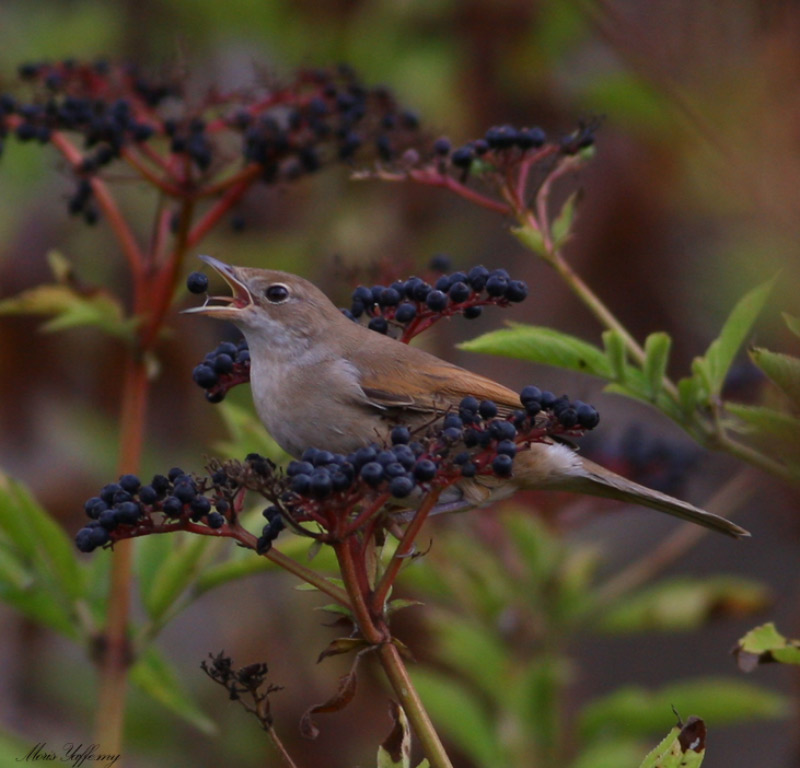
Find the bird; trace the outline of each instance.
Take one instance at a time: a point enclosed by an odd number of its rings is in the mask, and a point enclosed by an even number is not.
[[[399,424],[417,430],[456,408],[467,395],[495,402],[502,417],[520,409],[520,395],[500,383],[446,361],[423,350],[378,333],[349,318],[314,284],[298,275],[276,270],[234,266],[205,254],[199,258],[218,272],[231,289],[232,296],[209,296],[204,304],[183,311],[233,322],[245,336],[250,354],[250,382],[255,409],[266,430],[286,452],[297,459],[311,446],[346,454],[374,442],[387,442],[392,429]],[[519,490],[548,489],[610,498],[658,510],[736,538],[749,537],[749,532],[725,518],[627,479],[580,455],[572,446],[555,440],[535,442],[515,456],[511,477],[484,476],[461,480],[444,495],[435,511],[453,511],[479,507],[509,497]]]

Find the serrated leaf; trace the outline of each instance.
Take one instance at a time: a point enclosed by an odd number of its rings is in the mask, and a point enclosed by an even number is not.
[[[788,398],[796,408],[800,409],[800,358],[785,354],[773,352],[762,348],[754,348],[749,351],[750,358]]]
[[[403,709],[394,701],[390,699],[390,713],[393,723],[392,730],[379,746],[377,758],[377,768],[410,768],[411,734],[407,717]]]
[[[753,629],[741,639],[734,650],[738,665],[743,671],[750,672],[759,665],[773,662],[798,665],[800,661],[800,640],[788,639],[779,633],[774,623],[770,622]]]
[[[489,714],[479,703],[474,694],[454,679],[427,669],[415,668],[411,674],[414,685],[438,730],[447,737],[480,768],[495,768],[508,763],[497,739],[496,730]]]
[[[193,581],[199,572],[199,562],[211,543],[209,537],[197,536],[174,538],[174,547],[167,557],[162,563],[152,582],[150,589],[143,596],[143,603],[150,619],[155,622],[159,621],[185,590]]]
[[[708,677],[677,682],[654,691],[635,686],[623,687],[604,697],[593,700],[584,709],[580,717],[580,731],[582,739],[591,740],[602,734],[607,738],[618,734],[632,736],[645,735],[659,730],[663,722],[664,713],[673,706],[679,711],[703,712],[704,717],[718,726],[748,720],[781,718],[788,714],[788,702],[785,697],[764,688],[733,679]]]
[[[646,338],[644,346],[645,359],[642,367],[650,398],[654,401],[662,390],[672,341],[670,336],[663,332],[652,333]]]
[[[670,732],[645,758],[641,764],[640,768],[697,768],[701,765],[705,755],[706,741],[706,726],[702,719],[695,717],[689,717],[684,725],[675,726]]]
[[[503,356],[546,364],[611,379],[612,372],[605,355],[599,348],[570,335],[545,327],[511,323],[508,328],[497,330],[460,344],[460,348],[470,351]]]
[[[673,578],[643,589],[606,610],[599,622],[600,629],[614,634],[647,631],[684,631],[696,629],[711,617],[747,615],[763,608],[770,602],[769,589],[757,582],[733,576],[717,576],[706,579],[694,579],[687,577]]]
[[[602,338],[604,346],[605,356],[610,372],[609,378],[613,379],[619,382],[625,382],[627,375],[627,352],[624,339],[620,333],[614,330],[607,330],[602,333]]]
[[[116,298],[103,289],[95,289],[85,292],[79,292],[75,287],[65,284],[43,284],[35,287],[0,302],[0,315],[37,315],[53,317],[42,328],[47,331],[56,331],[81,326],[94,326],[111,335],[130,339],[137,323],[136,319],[124,317],[122,306]]]
[[[526,249],[540,256],[546,257],[548,255],[544,245],[544,240],[539,230],[529,226],[521,226],[519,227],[512,227],[510,231]]]
[[[553,247],[556,251],[561,248],[569,238],[571,234],[576,211],[576,204],[578,196],[577,191],[569,195],[556,218],[552,221],[551,230],[553,241]]]
[[[737,353],[749,334],[770,293],[776,278],[772,278],[756,287],[743,296],[733,309],[724,324],[718,337],[710,345],[704,357],[706,371],[711,395],[715,397],[719,395],[727,373]]]
[[[167,709],[206,734],[214,734],[218,731],[216,724],[200,710],[198,706],[185,691],[180,683],[180,679],[174,668],[155,648],[150,646],[130,670],[130,681]]]

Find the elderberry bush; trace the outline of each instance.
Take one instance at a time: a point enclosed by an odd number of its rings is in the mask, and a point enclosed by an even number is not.
[[[387,88],[367,88],[350,67],[299,70],[288,82],[265,83],[243,92],[210,93],[203,99],[186,99],[184,84],[179,77],[158,80],[147,77],[133,65],[71,60],[23,64],[17,72],[22,82],[16,93],[0,93],[0,151],[7,135],[21,142],[50,143],[58,133],[82,139],[83,149],[79,158],[69,157],[77,187],[67,201],[68,211],[92,224],[98,220],[90,180],[122,157],[146,179],[177,197],[199,189],[215,188],[239,168],[252,170],[263,183],[290,182],[335,163],[392,161],[419,140],[419,120],[415,113],[401,107]]]
[[[387,445],[369,444],[345,456],[320,447],[309,447],[298,460],[291,461],[283,473],[270,460],[253,453],[242,462],[211,462],[206,476],[189,475],[177,467],[143,485],[138,477],[126,474],[85,502],[84,509],[91,521],[76,534],[76,546],[85,553],[121,539],[178,529],[208,535],[233,535],[246,492],[255,492],[271,503],[263,512],[266,522],[253,547],[259,552],[266,552],[287,524],[299,533],[325,541],[328,534],[341,535],[343,521],[346,531],[354,532],[372,516],[419,505],[426,495],[481,475],[512,477],[515,457],[533,443],[547,441],[559,436],[577,437],[596,426],[600,418],[592,406],[527,385],[520,394],[520,408],[512,410],[489,401],[466,396],[454,410],[444,415],[438,422],[413,432],[403,424],[393,428]],[[315,522],[315,530],[303,526]]]

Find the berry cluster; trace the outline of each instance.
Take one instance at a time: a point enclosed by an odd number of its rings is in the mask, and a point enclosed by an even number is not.
[[[210,93],[201,103],[184,101],[182,86],[176,81],[156,82],[143,77],[133,66],[69,61],[21,65],[19,77],[34,90],[30,100],[21,100],[9,94],[0,94],[0,143],[10,132],[20,141],[50,142],[55,132],[75,133],[83,137],[84,155],[71,159],[79,184],[122,155],[150,181],[154,180],[175,196],[212,182],[212,174],[224,172],[229,177],[232,163],[254,168],[264,182],[291,181],[333,162],[351,162],[355,155],[391,160],[417,140],[419,121],[415,114],[400,107],[386,88],[366,88],[350,68],[300,70],[291,81],[241,93]],[[86,204],[90,195],[82,185],[68,201],[71,213],[82,213],[91,224],[97,219],[96,209]],[[168,110],[161,105],[169,97]]]
[[[416,507],[427,493],[479,475],[512,476],[514,457],[533,443],[547,441],[559,436],[577,437],[598,424],[599,416],[592,406],[528,386],[521,391],[520,408],[509,412],[491,401],[466,396],[454,410],[414,433],[403,424],[392,428],[389,445],[369,444],[345,456],[320,448],[308,448],[298,460],[290,462],[284,474],[276,472],[272,462],[254,453],[247,456],[244,463],[211,461],[207,477],[190,476],[177,467],[143,485],[135,475],[124,475],[85,503],[84,508],[91,521],[76,534],[76,546],[85,553],[119,539],[172,530],[188,530],[197,533],[231,535],[247,491],[256,491],[272,504],[262,512],[266,522],[254,546],[259,553],[266,552],[287,524],[302,534],[325,540],[328,535],[341,536],[377,518],[387,504],[404,505],[403,499],[413,496]],[[315,522],[321,533],[302,527],[302,523]]]
[[[79,550],[89,552],[110,542],[158,531],[184,528],[191,524],[201,524],[211,530],[220,530],[236,513],[238,495],[246,485],[254,485],[250,477],[265,478],[271,476],[273,465],[258,455],[247,456],[245,467],[237,464],[236,471],[226,471],[220,467],[208,477],[198,478],[176,467],[170,470],[167,475],[156,474],[148,485],[143,485],[138,477],[132,474],[124,475],[116,482],[104,486],[97,495],[87,500],[83,508],[91,521],[77,533],[75,541]]]
[[[404,499],[415,493],[418,498],[435,487],[442,488],[466,478],[490,474],[506,478],[512,474],[514,457],[532,443],[545,441],[559,435],[577,436],[599,424],[599,416],[592,406],[528,386],[521,393],[521,408],[507,414],[491,401],[466,396],[457,408],[417,435],[404,426],[398,425],[390,432],[390,445],[369,444],[347,455],[316,448],[307,448],[300,460],[290,462],[287,468],[288,489],[296,498],[284,496],[283,510],[294,521],[315,519],[328,529],[343,512],[357,506],[360,499],[377,498],[384,502]],[[278,519],[279,507],[273,507],[268,520]]]
[[[482,266],[475,266],[467,272],[458,271],[440,276],[433,285],[416,276],[390,285],[358,286],[353,293],[351,306],[344,313],[355,321],[363,316],[368,317],[368,328],[385,335],[392,327],[398,329],[400,340],[406,342],[441,318],[461,314],[468,319],[480,317],[484,305],[507,306],[524,300],[529,292],[525,282],[511,278],[505,269],[490,270]]]
[[[213,350],[205,355],[203,362],[196,366],[192,373],[193,382],[206,391],[206,398],[210,403],[220,403],[227,393],[232,387],[249,381],[250,355],[246,340],[242,338],[236,343],[225,341],[221,343]]]

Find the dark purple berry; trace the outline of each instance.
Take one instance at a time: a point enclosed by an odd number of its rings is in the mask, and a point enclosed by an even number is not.
[[[510,421],[502,420],[498,419],[490,423],[488,431],[492,438],[499,441],[512,440],[516,437],[516,429]]]
[[[415,479],[420,482],[426,482],[431,480],[436,476],[437,466],[434,462],[428,459],[421,459],[414,464],[413,473]]]
[[[497,455],[492,462],[492,469],[495,474],[500,477],[507,477],[512,474],[513,460],[511,456],[505,454]]]
[[[487,281],[485,287],[486,292],[491,296],[496,297],[504,296],[508,288],[508,280],[500,275],[492,275]]]
[[[129,501],[118,505],[116,509],[116,516],[118,524],[129,525],[135,525],[141,516],[141,509],[139,504],[133,501]]]
[[[394,445],[403,444],[407,444],[410,440],[410,430],[404,426],[397,426],[392,429],[391,436],[391,441]]]
[[[152,486],[142,486],[139,490],[139,498],[141,503],[147,505],[153,505],[158,499],[158,494]]]
[[[446,137],[441,137],[435,141],[433,146],[433,150],[436,155],[442,156],[446,156],[450,152],[451,148],[451,144],[450,140]]]
[[[429,263],[429,267],[433,272],[442,273],[448,272],[452,267],[452,261],[450,256],[444,253],[436,253],[431,259]]]
[[[471,290],[465,282],[458,281],[451,285],[448,292],[450,300],[454,303],[461,303],[467,300],[471,294]]]
[[[381,334],[386,334],[389,328],[388,321],[382,316],[376,316],[371,319],[368,324],[368,328],[371,330]]]
[[[479,405],[478,411],[482,418],[487,419],[491,419],[496,417],[498,413],[497,405],[493,401],[487,400],[483,400]]]
[[[310,487],[310,474],[301,473],[293,476],[290,486],[292,492],[303,496],[308,495]]]
[[[382,482],[384,475],[384,466],[376,461],[371,461],[363,465],[360,472],[360,476],[368,485],[375,487]]]
[[[452,165],[459,168],[467,169],[470,167],[474,158],[474,154],[472,148],[468,146],[464,146],[453,151],[450,157]]]
[[[475,464],[471,462],[465,462],[461,467],[461,475],[464,477],[470,478],[475,476],[477,472],[477,468]]]
[[[288,465],[286,471],[287,476],[292,477],[301,474],[312,474],[314,467],[310,462],[304,461],[291,461]]]
[[[414,489],[415,485],[413,480],[405,474],[392,478],[389,485],[389,490],[392,496],[396,498],[403,498],[408,496]]]
[[[234,367],[234,362],[232,357],[227,354],[218,354],[215,358],[213,364],[213,369],[216,374],[227,374],[232,372]]]
[[[445,309],[447,305],[447,297],[441,290],[433,290],[427,295],[426,302],[428,308],[435,312],[439,312]]]
[[[598,425],[600,417],[598,413],[594,407],[585,403],[580,403],[576,401],[575,407],[578,423],[580,426],[586,429],[592,429]]]
[[[517,444],[510,439],[503,439],[498,444],[496,450],[499,455],[507,455],[513,458],[517,454]]]
[[[527,385],[520,391],[520,400],[523,405],[525,405],[530,401],[541,401],[542,393],[538,387],[531,385]]]
[[[397,322],[405,324],[413,320],[416,315],[416,307],[412,304],[408,302],[404,302],[398,306],[395,312],[395,319]]]
[[[517,280],[513,280],[509,282],[505,292],[505,298],[512,302],[522,302],[528,295],[528,287],[524,281]]]
[[[209,283],[208,278],[205,274],[196,271],[189,274],[186,282],[188,291],[194,294],[201,294],[207,292]]]
[[[175,496],[169,496],[162,502],[162,510],[165,515],[169,517],[178,517],[182,514],[184,505],[182,501]]]
[[[212,512],[207,515],[206,520],[209,527],[213,529],[218,529],[222,527],[225,523],[225,519],[223,515],[218,512]]]
[[[540,401],[542,408],[547,409],[552,408],[557,399],[553,392],[547,391],[543,391],[541,395]]]
[[[208,514],[211,510],[211,503],[205,496],[196,496],[190,503],[190,509],[193,517],[198,519]]]
[[[464,319],[475,319],[482,314],[482,307],[478,306],[469,306],[464,309],[463,314]]]
[[[330,496],[333,490],[333,485],[331,476],[327,469],[318,468],[313,472],[309,479],[309,491],[311,496],[316,499],[321,500]]]
[[[192,373],[192,380],[201,387],[207,389],[216,385],[219,381],[218,375],[212,367],[204,363],[202,363],[195,367]]]

